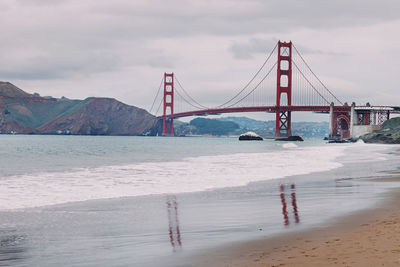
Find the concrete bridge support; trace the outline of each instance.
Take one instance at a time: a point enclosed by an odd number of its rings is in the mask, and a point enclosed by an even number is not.
[[[349,112],[343,111],[339,111],[335,110],[334,104],[332,102],[330,106],[329,119],[329,139],[346,139],[350,138],[350,116]]]
[[[339,139],[358,138],[363,135],[370,133],[376,130],[380,129],[383,122],[389,119],[390,112],[392,108],[388,107],[372,107],[368,102],[366,106],[358,106],[353,102],[351,106],[350,111],[337,111],[332,103],[330,107],[329,118],[330,125],[329,126],[329,139]]]
[[[351,129],[351,138],[357,138],[361,136],[372,132],[375,130],[379,130],[384,122],[389,119],[390,113],[390,109],[383,107],[373,107],[368,103],[364,106],[360,106],[358,107],[353,103],[351,111],[352,116]]]
[[[332,139],[333,137],[333,111],[334,103],[332,103],[330,104],[329,117],[329,139]]]

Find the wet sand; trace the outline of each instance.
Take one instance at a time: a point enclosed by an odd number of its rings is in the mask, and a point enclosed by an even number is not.
[[[400,190],[398,189],[390,193],[388,198],[384,202],[373,208],[355,213],[338,219],[329,225],[303,231],[288,233],[270,238],[245,242],[227,247],[221,248],[200,256],[196,261],[195,266],[400,266]],[[376,178],[375,181],[398,182],[400,177],[384,178],[383,180]]]

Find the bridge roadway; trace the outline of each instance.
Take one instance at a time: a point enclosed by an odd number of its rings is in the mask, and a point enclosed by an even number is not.
[[[218,115],[224,113],[231,113],[254,112],[263,112],[274,113],[277,111],[301,111],[321,113],[329,113],[330,109],[330,106],[292,106],[266,106],[244,107],[218,108],[205,109],[185,112],[176,113],[163,116],[156,117],[160,119],[164,118],[169,119],[173,119],[183,117],[193,116],[212,115]],[[373,106],[374,109],[378,109],[384,111],[389,111],[392,113],[400,113],[400,107],[388,106]],[[348,112],[351,110],[351,106],[334,106],[332,111],[336,113],[341,112]],[[356,106],[359,109],[370,109],[371,107]]]

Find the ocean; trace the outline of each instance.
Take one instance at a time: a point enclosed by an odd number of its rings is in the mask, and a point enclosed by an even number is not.
[[[343,215],[375,205],[398,183],[375,183],[367,178],[387,176],[399,170],[399,146],[357,143],[349,144],[327,144],[321,140],[308,140],[296,143],[267,140],[260,142],[240,142],[235,138],[173,137],[50,136],[28,135],[0,135],[0,266],[187,266],[195,256],[231,243],[271,236],[321,225]]]

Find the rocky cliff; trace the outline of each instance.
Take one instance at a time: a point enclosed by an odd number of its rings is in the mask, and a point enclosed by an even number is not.
[[[373,133],[362,136],[361,139],[365,141],[363,142],[370,143],[383,143],[396,144],[400,144],[400,117],[396,117],[387,121],[383,124],[381,129],[373,132]]]
[[[108,98],[98,98],[94,97],[83,100],[72,100],[65,98],[60,99],[49,97],[42,97],[36,94],[29,94],[9,83],[5,82],[0,82],[0,133],[23,133],[46,134],[72,134],[95,135],[131,135],[154,134],[157,129],[157,119],[152,115],[143,109],[127,105],[114,99]]]

